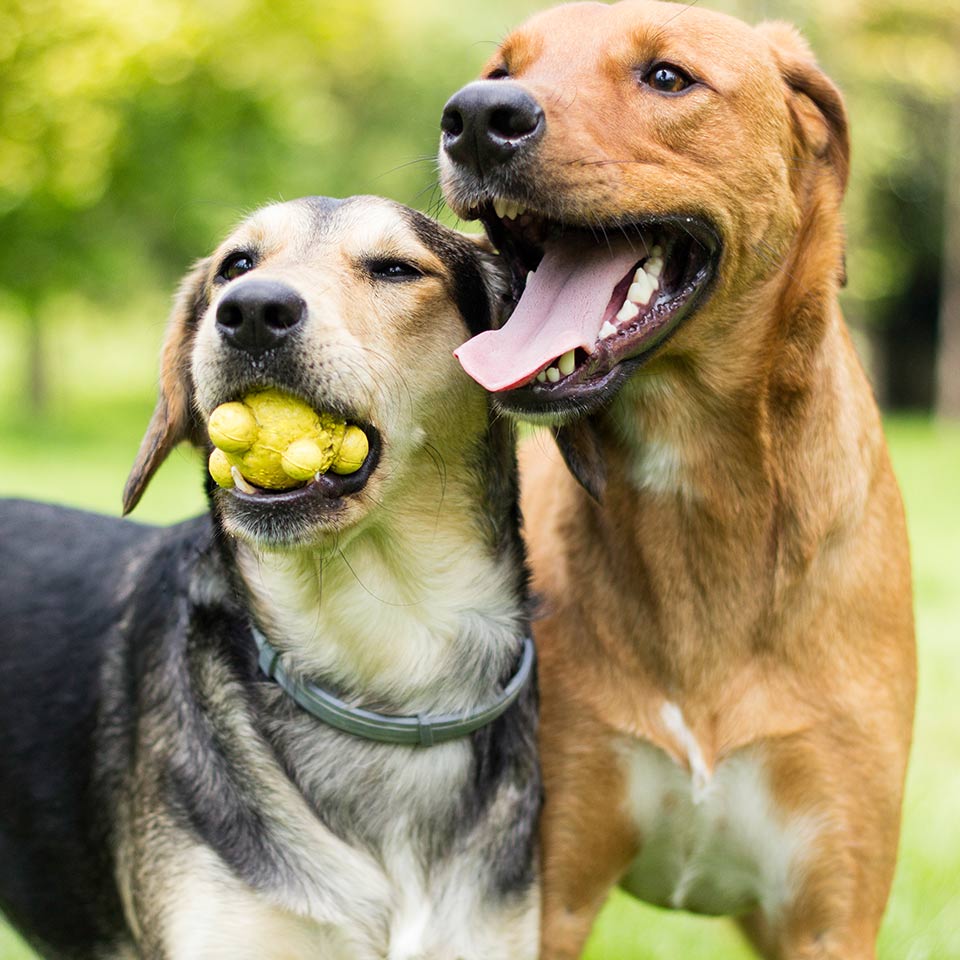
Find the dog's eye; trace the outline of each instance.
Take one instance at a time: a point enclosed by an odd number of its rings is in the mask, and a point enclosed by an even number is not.
[[[679,68],[666,63],[659,63],[653,65],[643,78],[644,82],[658,92],[671,93],[679,93],[693,84],[694,80],[685,72]]]
[[[371,261],[366,265],[371,276],[377,279],[395,281],[405,281],[419,278],[423,276],[422,271],[412,264],[406,261],[385,259]]]
[[[254,258],[250,254],[243,252],[239,252],[231,255],[224,260],[217,274],[218,278],[228,281],[231,281],[255,268]]]
[[[508,68],[503,66],[492,69],[485,79],[492,80],[496,80],[508,78],[510,76]]]

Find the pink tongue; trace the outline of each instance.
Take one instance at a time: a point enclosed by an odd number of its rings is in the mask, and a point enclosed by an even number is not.
[[[455,355],[470,376],[489,391],[502,391],[525,383],[556,358],[578,346],[591,353],[614,289],[618,283],[644,255],[639,248],[622,241],[612,247],[585,239],[548,242],[540,266],[528,281],[525,291],[508,322],[500,329],[481,333],[455,351]]]

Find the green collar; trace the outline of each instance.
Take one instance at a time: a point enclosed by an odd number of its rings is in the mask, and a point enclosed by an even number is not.
[[[529,636],[524,638],[520,665],[499,695],[491,704],[467,714],[448,714],[408,716],[386,715],[351,706],[309,681],[293,677],[282,665],[279,653],[255,625],[250,626],[259,651],[259,664],[264,673],[271,678],[300,706],[316,718],[348,734],[380,742],[428,747],[465,736],[490,723],[504,713],[518,697],[531,677],[535,657],[533,641]]]

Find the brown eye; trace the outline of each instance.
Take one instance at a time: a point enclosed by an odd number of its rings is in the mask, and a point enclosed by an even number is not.
[[[227,281],[231,281],[253,269],[255,265],[253,256],[245,252],[238,252],[227,257],[223,262],[217,274],[217,278]]]
[[[694,83],[691,77],[682,70],[669,64],[662,63],[653,65],[644,78],[644,82],[649,86],[659,92],[668,93],[678,93],[686,89]]]
[[[375,280],[400,281],[407,281],[419,279],[424,275],[419,268],[412,264],[401,260],[378,259],[367,262],[367,269],[369,273]]]

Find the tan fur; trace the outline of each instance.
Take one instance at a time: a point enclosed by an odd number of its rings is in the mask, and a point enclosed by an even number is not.
[[[438,318],[453,315],[451,268],[418,239],[389,202],[370,197],[346,206],[336,215],[343,223],[328,239],[311,237],[312,223],[308,208],[295,203],[269,205],[248,218],[182,280],[169,321],[161,358],[160,397],[124,491],[124,513],[132,511],[156,470],[176,444],[187,440],[199,446],[207,442],[205,420],[223,398],[219,369],[222,346],[215,324],[217,303],[227,287],[214,279],[219,265],[230,252],[247,249],[259,250],[256,278],[286,282],[303,295],[313,319],[301,339],[305,350],[325,360],[309,364],[309,385],[335,405],[347,405],[357,416],[365,416],[391,438],[381,464],[361,496],[351,498],[339,521],[346,528],[381,499],[385,482],[395,484],[416,470],[437,478],[433,449],[487,418],[484,398],[462,377],[451,354],[464,338],[462,323],[440,323]],[[422,283],[372,286],[363,265],[366,259],[377,256],[407,260],[424,271]],[[417,428],[410,427],[414,413],[418,418]],[[456,496],[455,482],[448,495]]]
[[[715,223],[724,243],[713,295],[640,370],[606,411],[592,418],[609,477],[603,505],[596,505],[537,440],[523,450],[525,520],[535,578],[547,611],[537,630],[542,686],[542,754],[545,773],[543,958],[576,958],[607,890],[643,847],[644,837],[629,821],[618,751],[623,744],[648,742],[685,767],[690,758],[660,717],[666,701],[677,704],[710,772],[746,749],[759,758],[782,822],[803,818],[817,828],[791,878],[790,900],[776,916],[757,910],[743,922],[764,957],[871,959],[895,863],[903,782],[911,735],[915,672],[910,570],[903,512],[874,401],[836,303],[844,247],[839,209],[850,161],[843,101],[794,30],[780,23],[755,28],[699,8],[633,0],[611,6],[575,4],[539,14],[509,37],[490,63],[533,94],[547,114],[537,195],[527,205],[557,219],[594,224],[672,213],[696,213]],[[673,99],[643,88],[630,68],[662,59],[702,77],[707,88]]]

